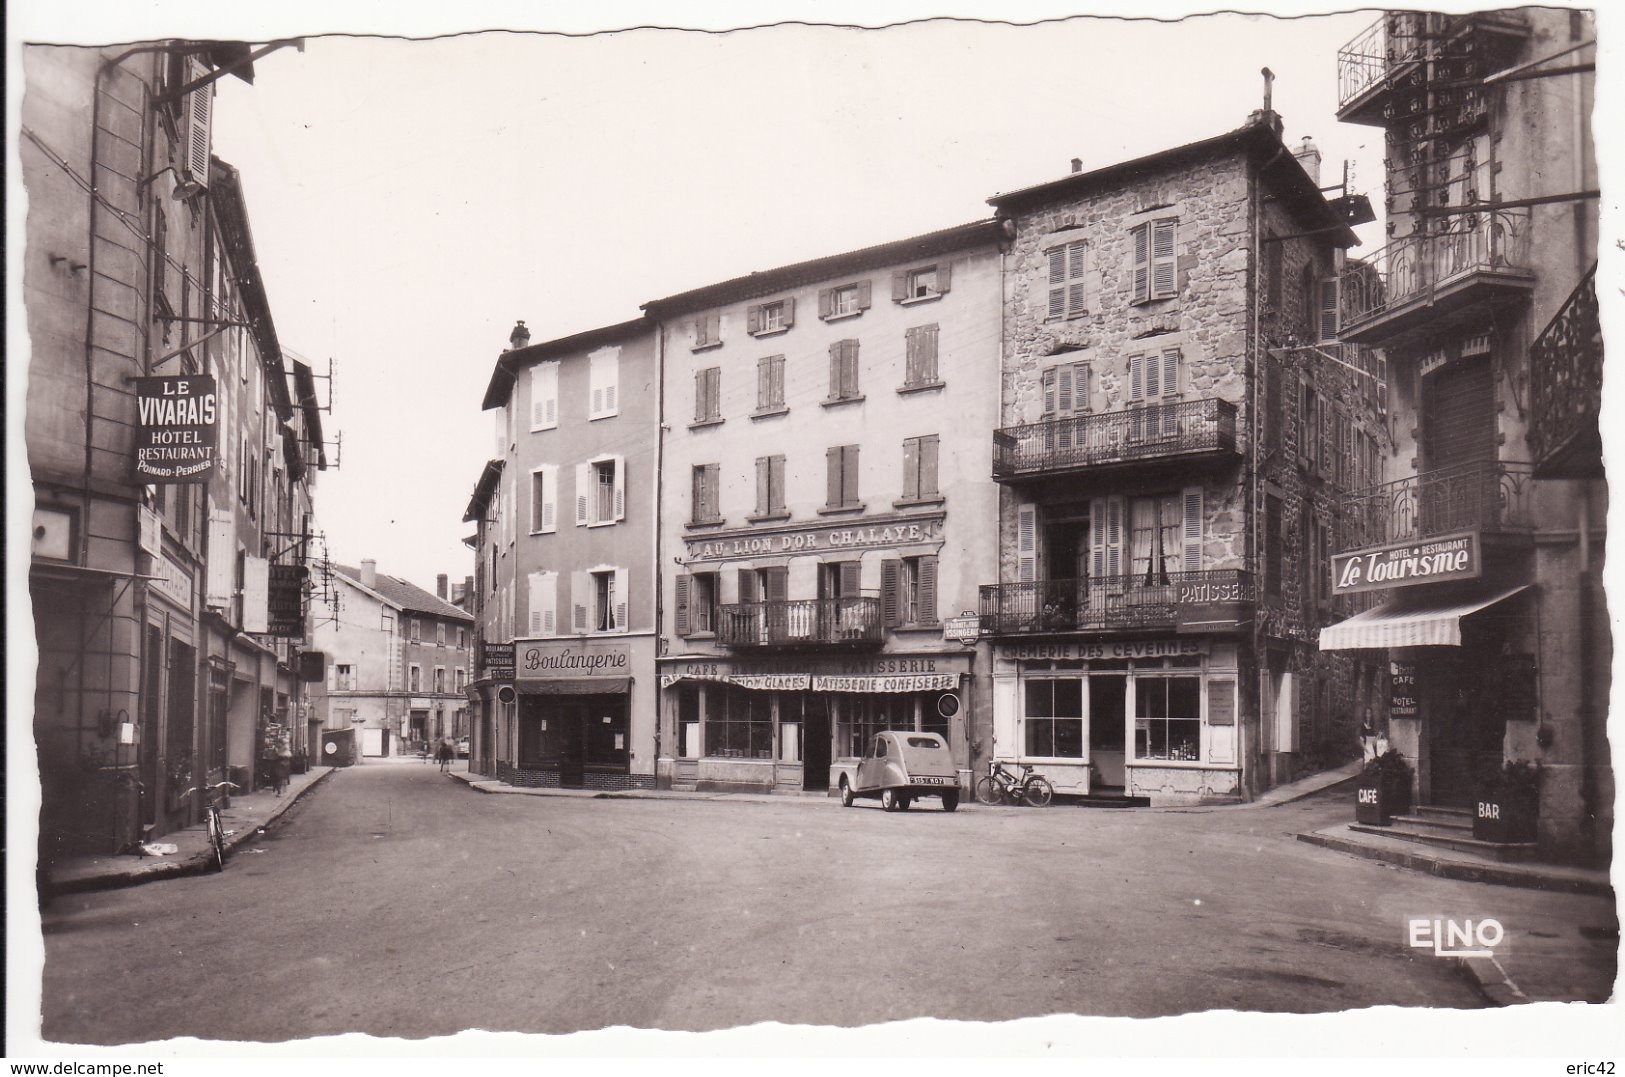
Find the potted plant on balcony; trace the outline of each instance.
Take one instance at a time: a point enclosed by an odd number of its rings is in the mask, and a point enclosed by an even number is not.
[[[1356,821],[1361,824],[1383,826],[1391,825],[1392,816],[1410,810],[1411,768],[1397,748],[1389,750],[1366,762],[1361,772],[1356,791]]]
[[[1499,843],[1530,843],[1535,842],[1538,828],[1539,792],[1539,764],[1532,761],[1506,761],[1498,772],[1487,781],[1476,801],[1472,834],[1476,840]]]

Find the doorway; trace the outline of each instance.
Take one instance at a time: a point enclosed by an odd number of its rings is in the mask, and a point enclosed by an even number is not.
[[[1089,749],[1092,768],[1100,789],[1119,792],[1126,786],[1126,674],[1103,675],[1096,674],[1089,677]]]
[[[801,733],[803,758],[803,789],[809,791],[827,791],[829,787],[832,737],[828,702],[825,694],[807,695],[803,700]],[[785,699],[795,698],[787,695]]]

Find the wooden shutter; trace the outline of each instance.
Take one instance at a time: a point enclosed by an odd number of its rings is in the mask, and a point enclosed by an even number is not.
[[[781,301],[782,305],[782,328],[790,328],[794,323],[796,301],[794,297],[790,297]]]
[[[710,369],[703,369],[695,372],[695,405],[694,422],[704,422],[709,416],[707,411],[708,401],[708,395],[707,388],[709,379]]]
[[[840,399],[842,382],[842,342],[831,343],[829,350],[830,360],[830,377],[828,397],[832,400]]]
[[[228,510],[214,510],[209,513],[208,528],[206,606],[228,610],[232,607],[235,593],[235,527],[233,514]]]
[[[908,298],[908,272],[900,271],[892,274],[892,298],[894,302],[902,302]]]
[[[1318,285],[1318,340],[1323,343],[1336,341],[1339,333],[1338,282],[1335,278],[1321,280]]]
[[[613,629],[625,632],[629,627],[628,612],[629,608],[628,581],[628,570],[624,567],[615,567],[613,574],[614,604],[613,612],[614,622]]]
[[[1177,349],[1167,349],[1161,355],[1161,377],[1160,396],[1165,397],[1175,397],[1179,394],[1181,352]]]
[[[937,276],[936,289],[937,295],[945,294],[950,290],[951,280],[951,264],[947,262],[939,262],[935,268]]]
[[[899,590],[901,561],[897,559],[887,559],[882,562],[882,622],[884,627],[891,628],[899,624],[899,615],[900,597]]]
[[[872,281],[867,279],[858,282],[856,286],[857,292],[857,306],[859,310],[868,310],[872,304]]]
[[[1051,367],[1044,370],[1041,377],[1043,411],[1046,416],[1054,416],[1057,412],[1058,368]]]
[[[826,288],[818,291],[819,318],[828,319],[833,313],[834,308],[833,304],[834,288]]]
[[[842,452],[842,447],[831,447],[826,451],[827,487],[826,507],[834,508],[840,505],[842,486],[841,478]]]
[[[859,446],[855,445],[842,446],[842,505],[855,505],[859,502],[858,485],[858,468]]]
[[[616,454],[610,458],[613,464],[613,519],[618,522],[625,518],[625,501],[626,467],[624,457]]]
[[[1022,583],[1031,583],[1037,580],[1037,507],[1032,504],[1021,504],[1017,511],[1017,582]]]
[[[1087,314],[1086,288],[1085,287],[1087,244],[1080,241],[1068,245],[1066,252],[1066,317],[1073,318]]]
[[[574,571],[571,576],[571,601],[573,613],[573,631],[577,634],[583,634],[588,631],[589,603],[593,595],[593,582],[591,574],[585,571]]]
[[[933,498],[939,495],[938,478],[939,435],[932,434],[919,439],[919,498]]]
[[[839,592],[842,597],[855,597],[861,594],[861,561],[849,561],[840,563],[838,567],[838,578]]]
[[[1150,233],[1151,227],[1149,222],[1133,228],[1133,245],[1132,298],[1133,302],[1144,302],[1150,298]]]
[[[858,340],[848,340],[840,343],[841,351],[841,398],[851,398],[858,395]]]
[[[1121,496],[1115,495],[1091,499],[1091,537],[1090,550],[1092,575],[1098,577],[1107,576],[1114,577],[1122,574],[1122,551],[1124,500]]]
[[[544,465],[541,470],[543,476],[542,531],[550,534],[556,530],[558,483],[558,465]]]
[[[770,398],[774,407],[784,407],[785,395],[784,379],[785,371],[785,356],[779,355],[770,357],[770,375],[771,379],[770,392]]]
[[[1182,493],[1183,520],[1182,529],[1182,571],[1191,572],[1200,571],[1202,566],[1203,520],[1203,492],[1201,487],[1188,487]]]
[[[916,623],[922,625],[935,625],[939,623],[937,612],[938,568],[938,557],[933,555],[919,557],[916,562]]]
[[[766,410],[772,407],[772,357],[764,357],[758,360],[758,400],[757,407],[758,411]]]
[[[1177,219],[1169,218],[1153,222],[1151,259],[1152,265],[1152,294],[1155,299],[1176,295],[1176,237]]]
[[[1055,402],[1058,413],[1063,415],[1070,414],[1074,409],[1074,370],[1072,364],[1064,364],[1056,369],[1056,398]]]
[[[1051,320],[1065,318],[1067,310],[1067,290],[1066,286],[1067,262],[1067,252],[1065,247],[1058,247],[1048,252],[1048,289],[1046,317]]]
[[[209,164],[211,140],[213,83],[199,87],[188,94],[185,104],[186,116],[185,133],[182,146],[182,167],[196,183],[206,187],[210,181]],[[191,82],[208,74],[208,68],[194,56],[187,56],[185,67],[185,82]]]
[[[757,516],[764,516],[770,514],[771,461],[769,457],[757,457],[756,462],[756,505],[755,512]]]
[[[720,519],[720,499],[719,480],[720,464],[713,463],[704,466],[702,475],[704,500],[704,506],[706,514],[705,519],[711,520]]]
[[[785,512],[785,457],[781,455],[776,455],[769,458],[769,470],[770,498],[769,511],[776,514]]]
[[[750,604],[759,601],[757,585],[758,581],[755,569],[742,568],[737,570],[738,600],[740,604]]]
[[[681,638],[687,638],[690,634],[690,590],[692,578],[688,573],[676,576],[674,610],[675,634]]]
[[[787,600],[788,578],[788,566],[773,566],[761,570],[761,580],[763,584],[763,600],[770,603],[783,603]]]
[[[760,333],[762,326],[762,305],[750,305],[747,309],[747,332],[751,334]]]
[[[909,438],[904,440],[903,481],[902,497],[906,500],[918,499],[920,495],[920,456],[919,452],[920,438]]]
[[[575,522],[577,526],[585,526],[590,522],[591,470],[589,463],[577,464],[575,470],[575,499],[576,503]]]
[[[541,590],[542,624],[542,635],[553,636],[559,633],[557,618],[557,595],[559,576],[557,572],[545,572],[543,576],[543,582]]]
[[[528,636],[537,637],[543,635],[541,599],[542,573],[534,572],[528,575],[528,604],[529,618]]]
[[[1141,402],[1148,396],[1145,383],[1146,367],[1144,356],[1131,356],[1129,360],[1130,380],[1130,387],[1129,400],[1131,404]]]

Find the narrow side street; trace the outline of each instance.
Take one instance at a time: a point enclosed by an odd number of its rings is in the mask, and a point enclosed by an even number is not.
[[[263,1042],[347,1032],[418,1038],[478,1029],[560,1033],[613,1025],[698,1031],[766,1021],[852,1026],[926,1016],[996,1021],[1052,1013],[1148,1016],[1214,1009],[1323,1012],[1378,1005],[1477,1007],[1484,1001],[1449,963],[1402,947],[1404,917],[1499,917],[1512,940],[1530,929],[1573,937],[1573,982],[1540,987],[1582,997],[1613,981],[1613,942],[1589,943],[1576,929],[1613,925],[1607,900],[1434,879],[1303,845],[1293,835],[1348,812],[1341,796],[1255,811],[1173,813],[925,807],[898,814],[822,801],[657,801],[483,796],[428,764],[370,763],[335,774],[228,864],[225,873],[59,898],[45,914],[45,1037],[66,1042],[123,1043],[182,1036]]]

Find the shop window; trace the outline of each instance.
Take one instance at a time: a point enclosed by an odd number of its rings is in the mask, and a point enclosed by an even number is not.
[[[700,732],[700,687],[693,684],[682,684],[677,687],[677,755],[681,758],[693,759],[701,755]]]
[[[1200,676],[1145,677],[1135,677],[1135,758],[1139,760],[1161,760],[1196,763],[1200,758]]]
[[[625,699],[609,696],[598,696],[584,708],[584,742],[586,763],[600,766],[623,767],[628,763],[627,733],[628,727]]]
[[[1024,753],[1031,757],[1083,758],[1083,678],[1030,678],[1025,681],[1024,736]]]
[[[718,686],[712,690],[704,725],[706,754],[710,757],[772,759],[773,726],[770,694],[729,686]]]

